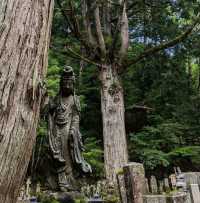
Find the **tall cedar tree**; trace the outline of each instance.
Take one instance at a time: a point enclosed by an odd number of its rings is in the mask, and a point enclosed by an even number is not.
[[[52,15],[54,0],[9,0],[1,0],[0,5],[0,203],[13,203],[15,202],[27,168],[36,136],[36,129],[39,117],[39,112],[43,93],[42,82],[46,73],[48,48],[50,35]]]
[[[101,107],[103,123],[104,154],[106,177],[109,181],[116,182],[116,170],[128,162],[128,158],[124,116],[124,104],[123,89],[120,78],[120,73],[124,72],[128,67],[136,63],[146,57],[154,53],[169,47],[171,47],[184,40],[193,30],[199,22],[199,17],[197,17],[188,29],[179,36],[170,41],[148,49],[138,55],[132,57],[128,60],[126,56],[128,52],[130,31],[134,31],[134,28],[129,28],[129,23],[128,12],[131,10],[133,14],[134,6],[139,2],[132,3],[132,1],[123,0],[113,1],[93,1],[85,0],[81,1],[63,0],[56,0],[67,23],[68,29],[68,35],[74,38],[77,46],[78,41],[80,45],[80,50],[84,49],[84,56],[70,48],[66,46],[67,52],[73,54],[75,57],[92,64],[96,66],[101,84]]]

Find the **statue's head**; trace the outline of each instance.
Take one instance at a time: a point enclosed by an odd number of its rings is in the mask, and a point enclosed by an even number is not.
[[[60,83],[60,90],[63,95],[68,95],[73,94],[74,89],[75,77],[73,70],[73,68],[69,66],[65,66],[62,73]]]

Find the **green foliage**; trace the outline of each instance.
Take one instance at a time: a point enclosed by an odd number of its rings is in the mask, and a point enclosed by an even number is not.
[[[83,199],[75,199],[75,203],[86,203],[87,201],[86,200],[82,198]]]
[[[166,121],[168,122],[160,123],[156,126],[152,126],[144,127],[143,130],[135,134],[131,134],[130,137],[131,144],[130,147],[131,156],[135,158],[139,157],[139,160],[145,164],[147,170],[151,170],[155,169],[159,167],[166,167],[170,165],[167,154],[170,150],[172,150],[181,144],[182,138],[184,131],[185,127],[177,123],[170,121]]]
[[[200,77],[200,69],[199,58],[200,54],[198,33],[194,32],[190,37],[182,43],[169,49],[165,50],[146,58],[133,66],[129,67],[122,75],[122,81],[124,89],[125,102],[126,110],[129,111],[134,104],[150,107],[152,110],[141,113],[145,116],[145,121],[142,126],[134,126],[133,130],[129,131],[128,141],[129,147],[130,161],[139,161],[144,163],[147,171],[156,173],[159,172],[165,173],[176,165],[181,166],[183,170],[195,170],[200,167],[199,156],[200,152],[199,148],[200,144]],[[100,178],[104,176],[103,163],[102,131],[100,95],[99,91],[100,85],[98,78],[98,73],[97,68],[89,64],[84,63],[82,71],[80,75],[80,60],[74,59],[72,54],[66,50],[66,45],[81,54],[80,41],[74,38],[70,33],[66,21],[56,3],[54,15],[52,34],[51,47],[49,54],[49,65],[46,83],[49,96],[53,97],[58,93],[59,89],[60,72],[64,64],[71,65],[74,69],[77,81],[76,92],[80,97],[82,110],[81,115],[81,129],[86,148],[84,155],[88,162],[92,165],[93,171],[93,176]],[[129,11],[130,44],[127,56],[128,59],[137,56],[147,48],[153,47],[176,37],[185,30],[186,25],[191,23],[193,18],[199,11],[199,2],[196,0],[164,1],[154,1],[150,4],[140,1]],[[41,121],[38,131],[38,143],[47,135],[45,122]],[[106,35],[105,42],[107,47],[111,46],[113,41],[112,37]],[[76,1],[75,7],[80,11],[79,5],[80,1]],[[111,89],[110,93],[114,93],[116,90],[115,84]],[[92,55],[89,50],[84,50],[87,56]],[[65,6],[68,1],[61,1]],[[118,41],[116,47],[119,47],[120,43]],[[43,143],[43,150],[47,146]],[[45,149],[41,155],[44,156]]]
[[[168,153],[169,159],[172,162],[177,164],[181,164],[182,166],[181,162],[183,163],[187,160],[193,165],[199,166],[200,164],[200,158],[199,153],[200,155],[200,146],[185,146],[187,147],[183,147],[177,148]]]
[[[85,150],[84,154],[83,154],[85,158],[91,165],[93,172],[92,176],[99,178],[103,178],[104,176],[104,172],[103,155],[103,151],[99,144],[100,144],[100,141],[97,141],[96,138],[90,137],[92,138],[87,138],[85,141]]]
[[[48,94],[50,97],[55,97],[59,90],[60,72],[61,70],[59,62],[56,58],[52,52],[51,50],[49,53],[49,65],[47,74],[47,78],[46,82],[47,86]]]
[[[40,194],[38,194],[38,201],[42,203],[59,203],[54,197],[50,197],[42,193]]]

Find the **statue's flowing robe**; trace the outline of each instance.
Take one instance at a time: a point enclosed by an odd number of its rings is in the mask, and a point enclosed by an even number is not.
[[[82,137],[79,129],[80,109],[80,105],[79,98],[72,95],[64,99],[60,95],[56,98],[53,104],[50,104],[50,109],[48,126],[49,140],[51,150],[53,154],[54,159],[58,161],[61,166],[65,166],[69,172],[69,174],[72,169],[72,164],[78,164],[84,173],[88,173],[86,172],[91,172],[91,168],[89,164],[85,161],[82,155],[83,148]]]

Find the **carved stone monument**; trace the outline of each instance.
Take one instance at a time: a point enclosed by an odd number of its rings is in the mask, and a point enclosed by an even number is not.
[[[150,183],[151,191],[153,194],[157,194],[158,192],[158,188],[157,181],[155,177],[156,176],[151,176]]]
[[[74,87],[75,79],[74,73],[72,68],[68,66],[65,66],[61,76],[60,85],[60,89],[59,93],[52,102],[49,102],[48,131],[49,140],[50,148],[52,152],[57,172],[58,182],[59,187],[61,191],[69,191],[74,189],[74,182],[73,171],[74,167],[75,167],[86,173],[91,172],[91,168],[89,164],[85,161],[82,155],[83,147],[82,138],[81,134],[79,130],[80,108],[80,104],[78,96],[75,95]]]
[[[190,187],[190,191],[192,199],[192,202],[195,203],[199,203],[200,201],[200,192],[198,184],[191,184]]]

